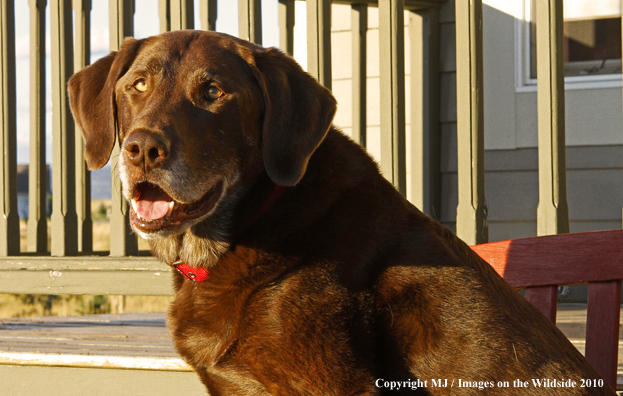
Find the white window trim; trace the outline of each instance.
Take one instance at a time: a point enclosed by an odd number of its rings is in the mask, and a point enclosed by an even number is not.
[[[516,19],[515,26],[515,70],[516,92],[537,92],[537,78],[530,78],[530,14],[531,0],[523,0],[523,13],[521,19]],[[581,76],[573,76],[565,77],[565,90],[581,90],[590,89],[619,88],[623,87],[623,74],[601,74],[603,75]]]

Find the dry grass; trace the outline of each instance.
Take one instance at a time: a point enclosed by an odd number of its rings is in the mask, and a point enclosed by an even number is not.
[[[107,217],[107,213],[110,213],[110,209],[112,205],[111,200],[93,200],[92,205],[93,233],[93,252],[110,251],[110,222]],[[20,223],[20,248],[22,252],[27,251],[27,222],[23,219]],[[137,237],[139,250],[149,250],[149,244],[144,240]],[[48,251],[50,248],[51,231],[50,222],[48,219]]]
[[[102,221],[93,221],[93,251],[110,251],[110,221],[106,220]]]
[[[112,204],[111,200],[94,201],[92,203],[93,235],[93,251],[106,251],[110,250],[110,222],[107,216],[111,210]],[[149,244],[141,238],[137,238],[139,250],[149,250]]]
[[[61,316],[100,313],[145,312],[162,312],[167,310],[172,300],[173,296],[89,296],[85,295],[75,296],[64,295],[60,296],[52,295],[0,295],[0,318],[19,317],[32,317],[48,315],[57,315]],[[111,201],[92,201],[93,235],[93,250],[98,252],[110,250],[110,224],[106,213],[110,213]],[[21,251],[27,251],[27,221],[20,221],[20,245]],[[139,250],[149,250],[149,246],[146,241],[138,238]],[[48,220],[48,251],[50,246],[50,238],[51,232]]]
[[[158,312],[165,312],[172,302],[173,296],[109,296],[75,295],[14,295],[0,294],[0,319],[4,318],[25,317],[82,315],[103,313]]]

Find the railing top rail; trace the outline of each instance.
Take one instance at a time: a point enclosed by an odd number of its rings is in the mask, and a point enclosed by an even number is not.
[[[88,256],[66,257],[34,256],[20,256],[0,258],[0,292],[10,294],[92,295],[143,295],[164,296],[173,294],[173,286],[170,274],[172,270],[165,264],[152,257],[100,257]]]

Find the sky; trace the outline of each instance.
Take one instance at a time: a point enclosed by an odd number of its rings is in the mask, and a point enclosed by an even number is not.
[[[29,57],[29,1],[15,1],[16,35],[16,68],[17,104],[16,108],[17,134],[17,164],[29,164],[29,155],[30,118],[29,111],[30,94],[29,81],[30,62]],[[108,6],[109,0],[92,0],[91,23],[91,63],[109,53]],[[135,0],[134,37],[143,38],[159,33],[158,0]],[[46,108],[46,163],[52,163],[52,144],[51,77],[49,31],[49,4],[46,10],[46,56]],[[278,0],[262,0],[263,46],[279,46],[278,16]],[[237,0],[218,0],[217,31],[238,36]],[[306,32],[305,3],[296,2],[295,49],[294,57],[306,68]],[[199,27],[199,0],[195,0],[195,27]]]

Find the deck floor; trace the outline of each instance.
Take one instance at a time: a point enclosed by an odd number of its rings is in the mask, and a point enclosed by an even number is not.
[[[6,351],[33,352],[38,353],[66,353],[90,355],[95,353],[108,356],[117,355],[171,357],[176,357],[164,319],[164,313],[142,313],[141,314],[95,315],[72,317],[46,317],[31,319],[8,319],[0,320],[0,351]]]
[[[113,368],[162,369],[176,371],[189,371],[190,369],[177,355],[173,347],[170,334],[165,323],[165,315],[161,313],[142,313],[138,314],[98,315],[75,317],[46,317],[31,319],[0,319],[0,364],[20,364],[89,367],[95,366]],[[583,354],[586,316],[586,304],[560,304],[557,316],[558,327]],[[618,372],[623,377],[623,342],[620,342]],[[623,328],[620,337],[623,339]],[[623,385],[622,377],[619,384]]]
[[[161,369],[187,371],[191,370],[178,356],[173,347],[170,334],[165,323],[165,315],[161,313],[141,313],[137,314],[102,315],[92,315],[76,317],[45,317],[29,319],[0,319],[0,364],[17,364],[56,365],[78,367],[90,367],[95,366],[111,368]]]

